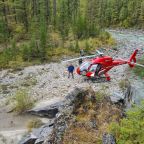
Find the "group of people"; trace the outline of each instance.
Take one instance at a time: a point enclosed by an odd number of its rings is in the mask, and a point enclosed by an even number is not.
[[[70,78],[70,74],[74,80],[74,71],[75,69],[73,65],[71,64],[69,65],[67,71],[68,69],[68,78]],[[80,49],[80,56],[83,57],[84,55],[84,50],[82,49]],[[79,59],[79,65],[81,65],[83,61],[82,59],[83,58]]]

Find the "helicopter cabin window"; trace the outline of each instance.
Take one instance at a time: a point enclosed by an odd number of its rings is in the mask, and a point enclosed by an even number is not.
[[[84,62],[80,67],[80,71],[87,71],[91,64],[91,62]]]
[[[96,71],[98,65],[96,64],[94,65],[92,65],[89,71],[94,72]]]

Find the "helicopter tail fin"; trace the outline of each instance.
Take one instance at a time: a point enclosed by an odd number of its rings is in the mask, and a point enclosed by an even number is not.
[[[129,65],[132,69],[135,65],[136,61],[136,56],[138,52],[138,49],[136,49],[130,57],[129,61],[128,62]]]

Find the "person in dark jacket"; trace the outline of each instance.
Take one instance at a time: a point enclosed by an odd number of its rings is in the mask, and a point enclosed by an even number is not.
[[[74,71],[74,67],[71,63],[68,67],[68,77],[69,79],[71,74],[72,76],[73,80],[74,78],[74,73],[73,75]]]

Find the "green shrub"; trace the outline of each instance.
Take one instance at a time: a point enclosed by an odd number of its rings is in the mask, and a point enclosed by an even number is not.
[[[37,80],[34,76],[33,78],[25,78],[24,82],[21,84],[22,86],[26,87],[33,86],[37,84]]]
[[[7,90],[9,85],[5,84],[0,84],[0,90],[2,91],[6,91]]]
[[[120,89],[123,91],[129,86],[129,81],[127,79],[123,79],[121,80],[120,80],[118,84],[119,84]]]
[[[136,65],[134,69],[133,68],[134,73],[142,78],[144,78],[144,68]],[[139,63],[143,65],[144,65],[144,56],[142,59],[138,60],[138,64]]]
[[[101,102],[104,98],[105,97],[108,95],[104,92],[106,91],[100,90],[96,92],[96,100],[99,102]]]
[[[73,27],[73,31],[77,39],[78,37],[78,39],[85,38],[86,37],[86,33],[87,25],[85,19],[85,17],[78,17],[76,21],[74,26]]]
[[[25,43],[22,47],[22,57],[24,61],[30,61],[31,57],[30,50],[29,46],[26,44]]]
[[[109,33],[105,31],[101,31],[99,37],[102,41],[104,41],[110,38],[110,34]]]
[[[98,27],[100,26],[98,26],[93,23],[92,24],[88,24],[87,27],[88,27],[87,30],[88,28],[87,36],[90,37],[94,37],[92,38],[97,37],[98,38],[101,32],[101,29]]]
[[[34,103],[33,99],[31,98],[25,90],[20,90],[22,91],[18,91],[15,96],[15,111],[20,114],[25,112],[31,108],[33,107]]]
[[[3,142],[1,143],[6,144],[7,143],[7,139],[1,134],[0,135],[0,142]]]
[[[117,142],[117,144],[143,144],[144,142],[144,109],[142,107],[144,107],[144,102],[141,107],[135,106],[130,110],[127,113],[127,117],[122,119],[120,122],[121,123],[112,123],[110,126],[110,131],[115,135]]]
[[[88,53],[90,52],[91,48],[89,43],[86,39],[85,46],[85,52]]]
[[[74,49],[75,52],[79,52],[80,49],[78,40],[76,40],[75,47],[75,51]]]

